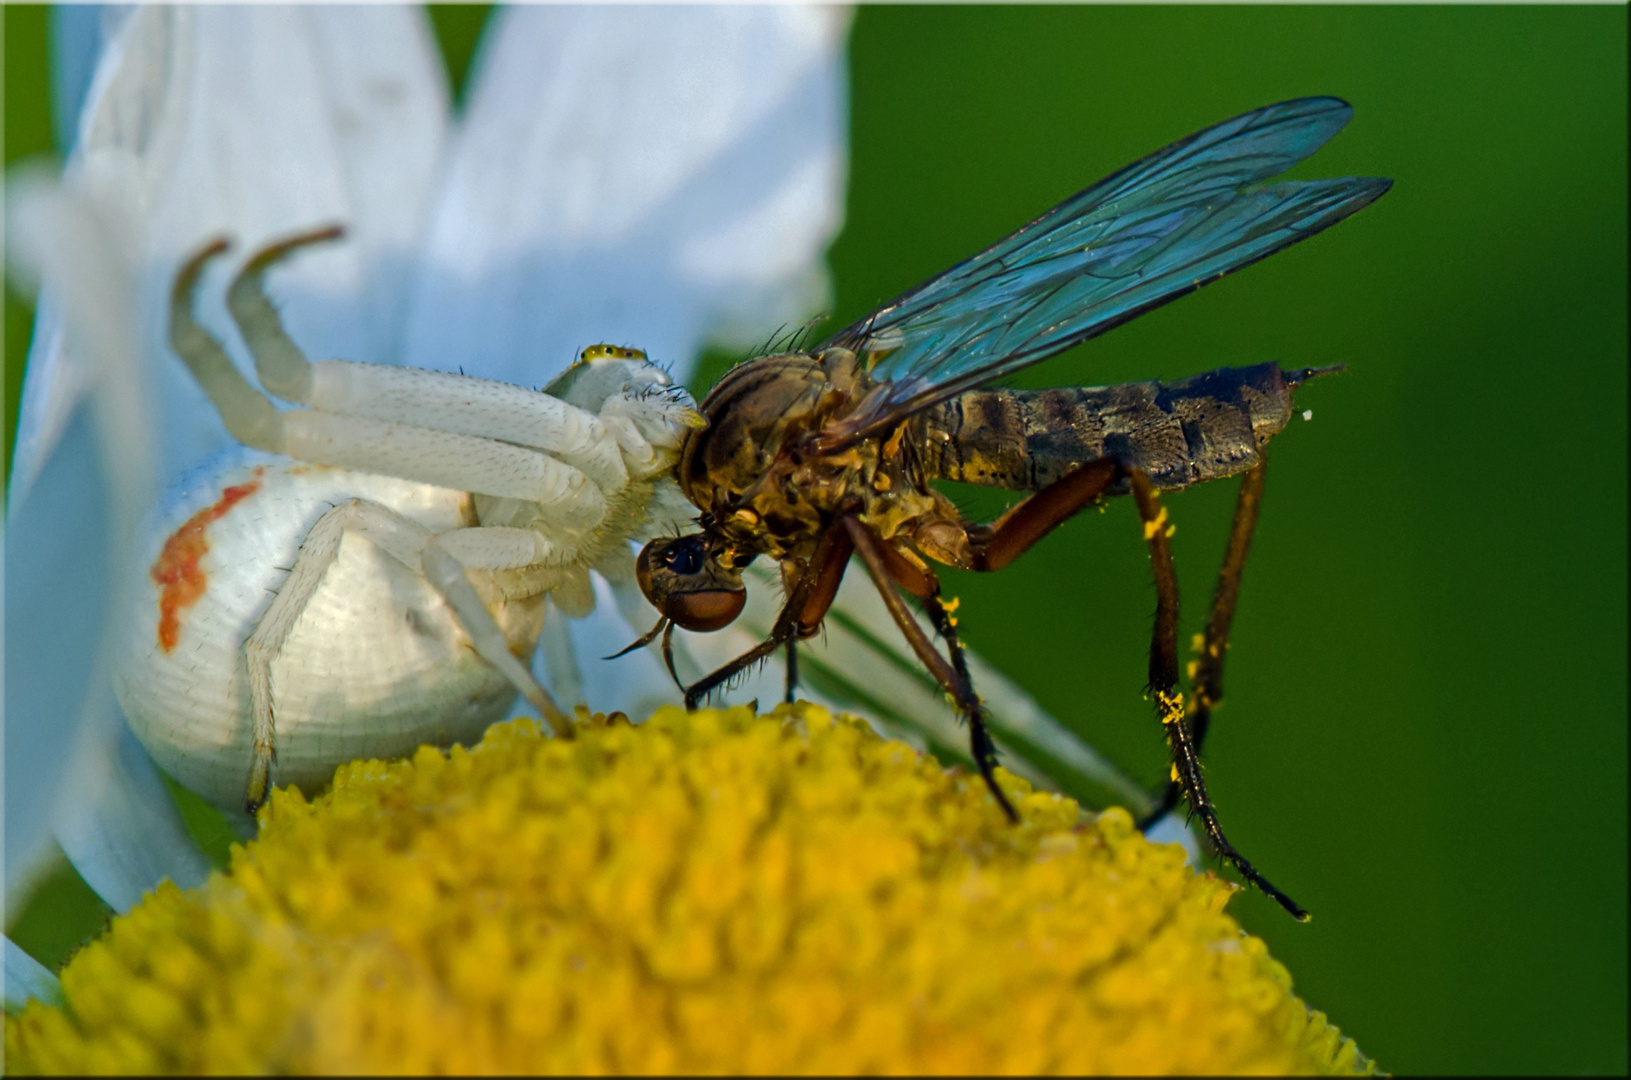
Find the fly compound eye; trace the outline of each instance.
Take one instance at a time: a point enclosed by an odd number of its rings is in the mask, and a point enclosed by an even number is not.
[[[746,589],[733,590],[710,590],[675,594],[669,600],[664,612],[679,628],[695,632],[711,632],[722,628],[732,622],[745,607]]]
[[[704,569],[707,561],[705,539],[701,534],[673,539],[659,539],[651,541],[643,547],[636,561],[636,577],[642,592],[651,603],[660,610],[664,610],[666,598],[676,590],[685,588],[686,583],[677,579],[696,575]]]
[[[701,570],[704,562],[704,554],[700,542],[679,543],[664,553],[667,568],[675,574],[684,575],[694,574]]]
[[[698,632],[717,630],[733,621],[744,608],[746,593],[739,572],[713,553],[706,533],[652,541],[643,548],[636,562],[636,576],[643,593],[662,615],[680,628]]]

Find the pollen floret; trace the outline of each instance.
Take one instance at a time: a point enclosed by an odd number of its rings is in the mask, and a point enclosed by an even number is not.
[[[65,1009],[33,1003],[5,1026],[10,1071],[581,1072],[1368,1072],[1371,1064],[1336,1029],[1291,994],[1289,974],[1223,911],[1234,886],[1188,869],[1177,846],[1149,845],[1119,808],[1089,818],[1071,801],[999,774],[1024,823],[1010,827],[979,781],[842,717],[802,703],[758,718],[748,710],[660,711],[644,725],[584,717],[570,740],[545,738],[528,720],[495,726],[474,751],[423,749],[410,761],[342,766],[329,793],[309,802],[293,789],[276,791],[257,841],[233,850],[230,870],[190,893],[165,884],[64,968]]]

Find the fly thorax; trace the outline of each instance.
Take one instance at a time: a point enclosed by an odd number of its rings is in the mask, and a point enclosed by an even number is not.
[[[829,350],[824,354],[788,353],[755,358],[733,367],[715,386],[700,408],[707,427],[689,434],[682,448],[678,479],[687,497],[700,508],[738,502],[750,491],[761,487],[774,466],[797,457],[798,446],[826,421],[854,407],[858,382],[853,355],[844,350]]]

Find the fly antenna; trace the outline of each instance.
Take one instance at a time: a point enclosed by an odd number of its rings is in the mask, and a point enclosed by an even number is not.
[[[665,665],[669,673],[682,694],[686,691],[687,687],[678,675],[675,665],[675,659],[672,641],[675,624],[669,622],[662,636],[662,654]]]
[[[667,616],[662,616],[652,630],[621,650],[601,659],[608,660],[619,658],[635,650],[649,644],[670,624]]]

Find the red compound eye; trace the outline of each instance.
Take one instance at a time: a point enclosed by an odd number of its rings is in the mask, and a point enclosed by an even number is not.
[[[746,590],[711,590],[677,594],[670,598],[664,613],[677,625],[683,629],[698,632],[711,632],[730,624],[741,612],[745,606]]]

